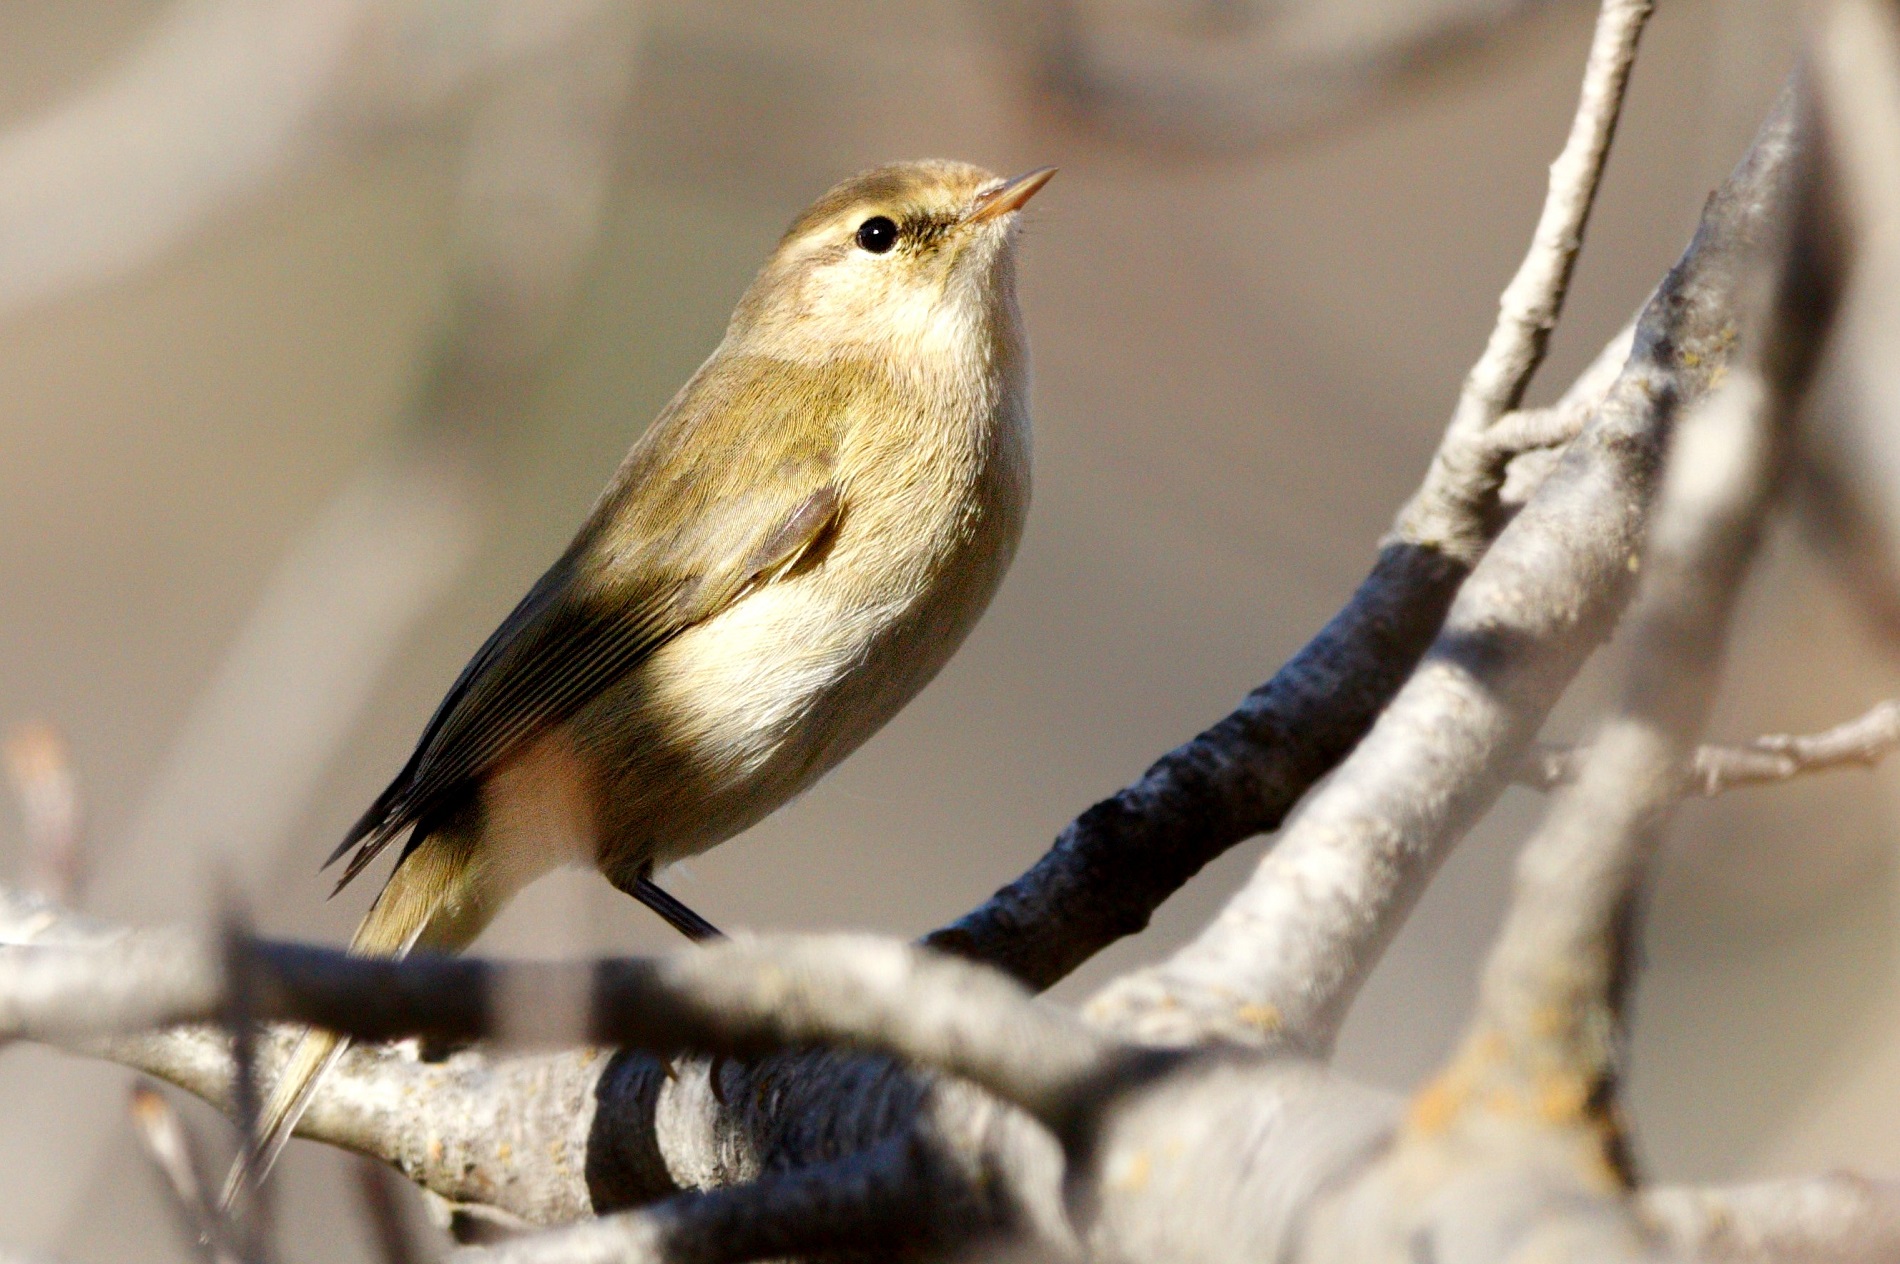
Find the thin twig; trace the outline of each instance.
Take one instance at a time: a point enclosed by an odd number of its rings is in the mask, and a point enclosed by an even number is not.
[[[1805,774],[1852,767],[1873,768],[1900,744],[1900,700],[1886,700],[1853,719],[1813,735],[1768,734],[1741,745],[1702,745],[1694,751],[1684,777],[1683,792],[1710,798],[1733,788],[1780,783]],[[1520,784],[1547,791],[1575,782],[1587,752],[1581,747],[1538,745],[1516,775]]]
[[[1651,0],[1602,0],[1570,133],[1551,169],[1546,197],[1527,254],[1501,296],[1499,315],[1486,346],[1466,378],[1441,447],[1419,492],[1400,514],[1394,533],[1397,538],[1437,544],[1453,556],[1475,563],[1488,537],[1471,529],[1474,519],[1482,521],[1504,471],[1500,452],[1486,442],[1486,432],[1519,403],[1544,354],[1562,307],[1616,128],[1640,37],[1652,10]]]
[[[1489,429],[1506,411],[1516,406],[1544,355],[1564,301],[1620,115],[1639,40],[1653,8],[1652,0],[1604,0],[1598,15],[1577,106],[1565,145],[1551,166],[1547,194],[1527,254],[1500,299],[1500,315],[1484,351],[1468,375],[1451,424],[1454,431],[1476,433]]]

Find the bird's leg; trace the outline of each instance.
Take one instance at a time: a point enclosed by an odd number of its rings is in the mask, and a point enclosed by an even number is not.
[[[650,864],[635,880],[630,894],[691,941],[700,942],[724,937],[719,929],[652,881]]]
[[[689,907],[653,882],[650,863],[643,868],[633,884],[631,894],[683,935],[696,943],[725,937],[723,933]],[[714,1055],[709,1067],[709,1086],[716,1100],[723,1104],[724,1098],[720,1085],[723,1055]],[[673,1061],[669,1058],[665,1063],[668,1079],[677,1078]]]

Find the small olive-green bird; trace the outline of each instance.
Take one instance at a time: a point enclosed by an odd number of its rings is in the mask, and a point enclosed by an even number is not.
[[[694,938],[717,932],[650,881],[655,868],[731,839],[810,785],[890,719],[946,662],[994,595],[1022,533],[1030,494],[1027,347],[1015,295],[1016,213],[1054,174],[1048,167],[1006,181],[968,164],[932,160],[879,167],[840,183],[796,219],[739,303],[722,342],[636,443],[568,548],[482,646],[437,709],[408,762],[330,857],[350,856],[339,887],[405,834],[401,858],[351,942],[366,956],[463,949],[523,885],[564,863],[584,861]],[[264,1108],[257,1146],[233,1171],[226,1195],[266,1172],[344,1041],[314,1030],[303,1037]]]

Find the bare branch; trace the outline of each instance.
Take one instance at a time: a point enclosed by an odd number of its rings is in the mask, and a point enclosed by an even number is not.
[[[1684,421],[1675,439],[1646,557],[1646,580],[1620,710],[1593,743],[1576,786],[1561,796],[1520,860],[1514,899],[1484,972],[1477,1015],[1463,1045],[1443,1072],[1416,1096],[1395,1144],[1370,1173],[1317,1218],[1320,1255],[1338,1258],[1442,1257],[1461,1250],[1477,1257],[1639,1262],[1654,1254],[1625,1194],[1632,1180],[1614,1081],[1634,900],[1680,787],[1681,769],[1714,695],[1728,622],[1784,467],[1791,423],[1833,306],[1804,299],[1777,302],[1749,360]],[[1800,282],[1830,291],[1828,276],[1800,267]],[[1794,277],[1798,266],[1775,259],[1773,267]]]
[[[1460,1056],[1432,1089],[1480,1112],[1508,1110],[1528,1093],[1560,1091],[1572,1108],[1552,1125],[1575,1125],[1612,1108],[1598,1088],[1611,1075],[1630,905],[1681,784],[1682,768],[1712,698],[1729,612],[1756,540],[1774,480],[1777,420],[1786,413],[1753,371],[1735,371],[1717,396],[1684,423],[1674,451],[1649,553],[1646,598],[1633,634],[1635,647],[1620,714],[1594,740],[1576,785],[1563,795],[1521,858],[1511,910],[1485,971],[1478,1018]]]
[[[1037,988],[1049,987],[1110,943],[1143,930],[1154,910],[1211,860],[1255,834],[1277,827],[1298,800],[1350,752],[1417,663],[1465,574],[1463,567],[1428,548],[1396,543],[1383,549],[1372,571],[1343,609],[1301,650],[1223,720],[1154,763],[1136,783],[1090,808],[1068,825],[1031,869],[964,917],[924,938],[925,945],[992,965]]]
[[[1545,353],[1550,335],[1560,314],[1617,125],[1640,37],[1653,8],[1651,0],[1605,0],[1600,10],[1569,135],[1551,169],[1547,194],[1526,258],[1500,298],[1500,315],[1484,352],[1466,379],[1451,425],[1453,430],[1474,433],[1490,428],[1507,410],[1516,406]]]
[[[1123,1069],[1127,1053],[1059,1010],[1037,1004],[1012,981],[984,968],[866,935],[728,939],[664,958],[572,963],[497,963],[468,958],[366,959],[323,948],[259,942],[251,946],[242,972],[260,1018],[309,1023],[371,1041],[420,1035],[452,1040],[497,1036],[517,1044],[611,1043],[661,1054],[709,1052],[740,1056],[805,1044],[830,1043],[883,1052],[967,1078],[1060,1130],[1106,1071]],[[187,935],[140,931],[99,947],[15,946],[0,948],[0,1036],[62,1042],[213,1019],[231,1006],[229,971]],[[512,994],[573,999],[519,1014],[499,1003]]]
[[[1530,505],[1515,517],[1461,591],[1433,649],[1363,742],[1285,830],[1250,882],[1204,932],[1167,962],[1116,981],[1093,1004],[1090,1013],[1154,1040],[1192,1042],[1212,1032],[1230,1040],[1289,1044],[1321,1054],[1328,1049],[1356,990],[1456,839],[1498,797],[1561,690],[1610,631],[1631,587],[1632,565],[1668,431],[1678,410],[1704,393],[1732,355],[1736,291],[1757,239],[1767,228],[1794,144],[1792,100],[1784,95],[1749,155],[1708,206],[1694,242],[1643,311],[1631,360],[1591,426],[1575,442]]]
[[[1900,1184],[1841,1173],[1826,1176],[1713,1188],[1661,1187],[1638,1194],[1639,1213],[1660,1231],[1675,1254],[1707,1264],[1882,1264],[1900,1257]]]
[[[1009,1224],[1047,1244],[1070,1240],[1060,1198],[1061,1153],[1045,1130],[965,1084],[914,1072],[884,1059],[805,1050],[726,1064],[724,1100],[710,1090],[704,1060],[679,1060],[676,1074],[645,1053],[594,1050],[494,1059],[463,1052],[440,1064],[422,1064],[391,1050],[360,1046],[326,1080],[297,1132],[391,1162],[407,1176],[451,1201],[518,1224],[555,1224],[672,1195],[682,1187],[720,1187],[754,1180],[760,1173],[828,1161],[924,1126],[943,1176],[931,1202],[970,1234]],[[145,1070],[231,1112],[233,1072],[229,1038],[213,1028],[178,1029],[105,1039],[62,1037],[58,1046]],[[128,939],[127,933],[0,890],[0,938],[110,949]],[[289,1053],[281,1031],[260,1042],[259,1071],[268,1078]]]
[[[1627,329],[1611,342],[1548,415],[1497,435],[1474,434],[1456,416],[1412,505],[1434,508],[1404,513],[1371,572],[1338,615],[1228,717],[1151,765],[1139,781],[1076,817],[1034,867],[971,913],[925,938],[928,946],[992,964],[1036,988],[1050,986],[1112,941],[1144,929],[1153,910],[1211,860],[1246,838],[1278,827],[1298,800],[1349,753],[1420,660],[1473,560],[1501,524],[1498,497],[1510,459],[1533,442],[1565,442],[1602,401],[1627,359],[1633,333]],[[1610,0],[1570,144],[1553,175],[1552,201],[1504,318],[1555,319],[1628,71],[1615,58],[1631,56],[1649,5],[1632,0]],[[1523,331],[1517,395],[1542,355],[1543,336]],[[1552,288],[1533,304],[1525,276],[1542,277]]]
[[[1779,783],[1806,774],[1852,767],[1873,768],[1900,744],[1900,699],[1881,702],[1862,715],[1813,735],[1768,734],[1741,745],[1702,745],[1692,752],[1681,792],[1711,797],[1735,788]],[[1541,790],[1550,790],[1576,781],[1586,753],[1581,747],[1538,745],[1517,772],[1517,783]]]
[[[1688,414],[1674,440],[1644,558],[1645,582],[1619,707],[1592,744],[1575,785],[1560,796],[1520,859],[1513,899],[1484,971],[1476,1015],[1461,1047],[1441,1073],[1417,1094],[1395,1144],[1366,1182],[1329,1215],[1321,1234],[1358,1244],[1407,1242],[1418,1254],[1442,1255],[1441,1240],[1492,1242],[1495,1257],[1639,1260],[1652,1255],[1625,1193],[1633,1182],[1616,1084],[1636,901],[1680,790],[1684,767],[1713,701],[1730,618],[1787,463],[1794,423],[1838,304],[1840,274],[1813,246],[1820,229],[1809,165],[1798,162],[1783,183],[1781,224],[1741,287],[1749,353],[1708,400]]]

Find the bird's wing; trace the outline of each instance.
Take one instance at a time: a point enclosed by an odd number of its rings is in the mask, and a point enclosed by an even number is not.
[[[837,430],[850,406],[850,391],[744,365],[702,372],[634,450],[575,541],[474,656],[433,716],[408,763],[326,862],[326,867],[354,850],[337,888],[347,883],[400,833],[462,801],[483,776],[537,733],[568,716],[686,627],[711,617],[753,589],[788,572],[827,536],[845,507],[833,466]]]

